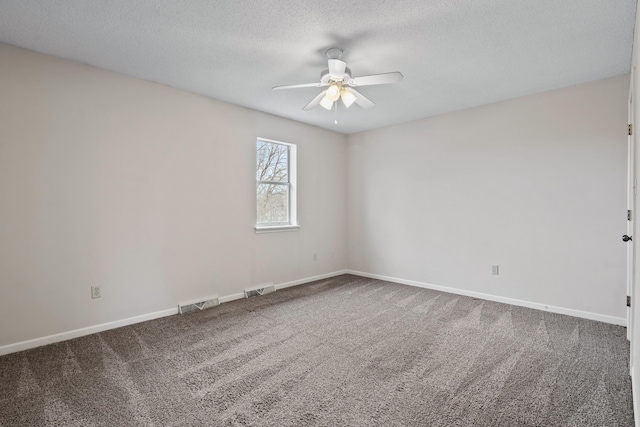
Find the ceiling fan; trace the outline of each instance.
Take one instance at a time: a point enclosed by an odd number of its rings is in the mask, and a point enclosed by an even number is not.
[[[329,48],[326,53],[328,60],[328,69],[322,72],[318,83],[312,83],[278,86],[273,87],[273,90],[291,89],[313,87],[327,87],[302,109],[306,111],[313,109],[319,105],[328,110],[331,110],[335,102],[340,98],[348,109],[354,102],[364,109],[373,108],[376,104],[353,88],[363,86],[385,84],[400,82],[403,78],[402,72],[393,72],[356,77],[352,77],[351,70],[346,66],[346,62],[340,59],[343,52],[340,48]]]

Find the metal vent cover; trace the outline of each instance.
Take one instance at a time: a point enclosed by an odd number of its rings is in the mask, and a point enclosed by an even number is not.
[[[271,293],[275,292],[276,290],[274,285],[264,285],[263,287],[247,289],[244,290],[245,298],[255,297],[256,296],[260,296]]]
[[[214,307],[220,305],[219,298],[215,297],[217,298],[212,298],[195,302],[182,304],[179,305],[179,314],[185,314],[204,310],[208,308]]]

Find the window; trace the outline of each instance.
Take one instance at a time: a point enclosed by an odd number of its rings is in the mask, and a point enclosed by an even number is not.
[[[296,145],[259,138],[256,144],[256,232],[285,231],[295,230],[299,228],[296,216]]]

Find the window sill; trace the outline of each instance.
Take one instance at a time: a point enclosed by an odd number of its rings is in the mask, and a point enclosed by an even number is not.
[[[258,226],[254,227],[255,234],[272,233],[279,232],[286,232],[297,231],[300,229],[300,225],[284,225],[280,226]]]

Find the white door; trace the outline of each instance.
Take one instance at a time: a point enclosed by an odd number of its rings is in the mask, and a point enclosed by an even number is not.
[[[634,235],[634,221],[637,213],[633,211],[636,191],[635,162],[635,150],[634,135],[636,131],[634,124],[634,102],[633,98],[634,76],[634,70],[632,70],[630,82],[628,120],[630,126],[628,140],[628,172],[627,195],[627,229],[622,241],[626,241],[627,253],[627,337],[630,341],[632,336],[633,316],[633,309],[629,306],[633,296],[634,268],[634,242],[632,239]]]

